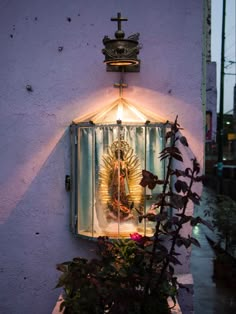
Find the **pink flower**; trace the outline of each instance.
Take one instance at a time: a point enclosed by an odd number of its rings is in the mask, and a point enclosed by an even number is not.
[[[135,232],[131,234],[130,233],[130,237],[133,241],[140,242],[142,240],[143,236],[140,234],[136,232]]]

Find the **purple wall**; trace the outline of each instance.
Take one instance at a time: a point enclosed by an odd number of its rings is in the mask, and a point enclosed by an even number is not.
[[[140,52],[141,72],[126,74],[125,79],[129,86],[124,92],[125,97],[170,120],[174,120],[177,113],[194,152],[203,162],[203,130],[201,100],[202,28],[202,1],[190,0],[163,0],[123,0],[119,1],[69,0],[0,0],[0,7],[0,112],[0,250],[0,313],[16,314],[20,313],[29,314],[33,312],[39,314],[51,313],[59,292],[54,289],[58,275],[54,265],[77,255],[89,255],[87,241],[76,239],[69,233],[69,196],[64,189],[64,176],[69,173],[70,159],[68,126],[74,118],[110,103],[118,97],[118,90],[113,88],[113,83],[119,81],[119,73],[106,73],[101,51],[102,47],[102,39],[104,35],[113,36],[117,25],[109,19],[120,11],[130,20],[123,25],[127,36],[138,31],[143,48]],[[34,92],[27,92],[26,84],[31,84]],[[58,51],[59,46],[65,47],[62,51]],[[189,271],[187,266],[183,272]]]

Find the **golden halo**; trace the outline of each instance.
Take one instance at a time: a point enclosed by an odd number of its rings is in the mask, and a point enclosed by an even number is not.
[[[129,144],[126,141],[122,140],[117,140],[115,141],[114,141],[110,147],[111,150],[113,154],[118,150],[121,149],[119,150],[123,151],[124,155],[126,155],[130,148]]]

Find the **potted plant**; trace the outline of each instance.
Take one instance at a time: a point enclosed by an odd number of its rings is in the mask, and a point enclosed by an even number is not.
[[[214,275],[215,280],[222,280],[226,282],[228,286],[235,287],[236,271],[235,247],[236,243],[236,202],[228,196],[224,195],[217,195],[215,204],[209,213],[212,217],[212,223],[217,233],[218,239],[217,243],[208,238],[208,240],[212,246],[214,250],[216,255],[213,261],[214,269],[213,267]]]
[[[236,203],[233,199],[228,196],[224,195],[217,195],[216,199],[216,203],[212,213],[213,221],[213,225],[216,229],[218,234],[219,239],[218,243],[228,254],[234,255],[234,250],[236,243]]]
[[[175,275],[175,265],[180,264],[176,247],[183,246],[187,248],[192,244],[200,246],[197,240],[191,236],[183,237],[180,232],[185,224],[189,223],[193,226],[199,223],[210,224],[199,217],[193,217],[186,213],[188,202],[192,201],[195,205],[200,203],[200,198],[198,194],[192,191],[193,184],[202,180],[200,173],[200,167],[195,157],[191,160],[192,166],[183,170],[174,168],[173,161],[183,162],[182,153],[178,147],[179,143],[188,149],[188,143],[185,137],[181,135],[177,117],[166,137],[166,146],[160,154],[160,159],[167,161],[166,177],[161,179],[147,170],[142,170],[141,186],[154,189],[156,185],[162,185],[162,191],[148,213],[140,212],[139,220],[147,219],[156,223],[155,231],[152,237],[143,236],[137,233],[130,235],[130,239],[120,239],[112,240],[105,237],[98,238],[98,250],[96,259],[89,260],[77,257],[72,260],[57,265],[57,269],[62,272],[57,285],[64,290],[63,299],[60,309],[66,314],[93,314],[108,313],[112,314],[121,313],[152,314],[156,313],[163,314],[171,314],[171,308],[167,300],[171,298],[175,307],[179,284]],[[168,216],[168,211],[171,206],[175,210],[175,214]]]

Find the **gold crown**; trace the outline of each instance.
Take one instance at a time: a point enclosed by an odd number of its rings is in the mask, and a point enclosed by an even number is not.
[[[123,151],[124,155],[126,155],[130,148],[129,144],[126,141],[122,140],[117,140],[115,141],[114,141],[110,147],[111,150],[114,155],[115,153],[115,152],[119,150]]]

